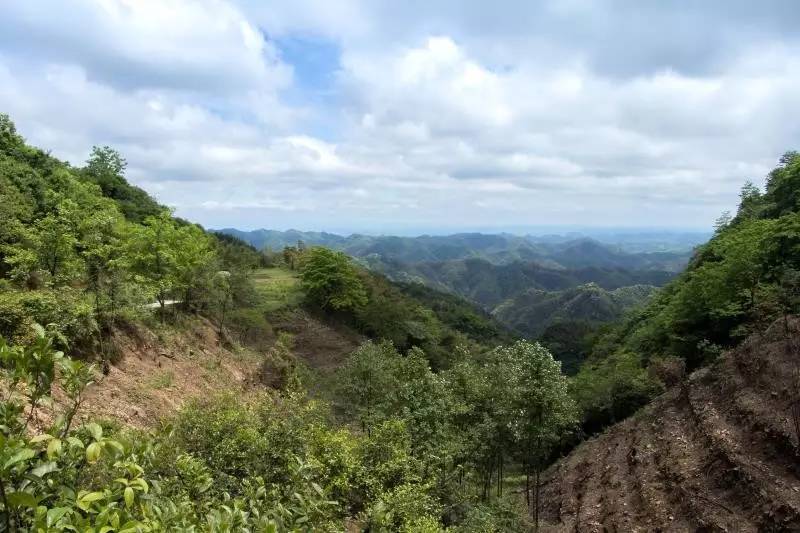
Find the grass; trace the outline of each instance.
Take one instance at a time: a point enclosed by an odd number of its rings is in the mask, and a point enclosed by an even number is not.
[[[158,374],[153,377],[148,383],[151,388],[157,390],[169,388],[173,385],[175,377],[173,371],[166,371]]]
[[[270,312],[285,308],[299,305],[303,296],[298,275],[295,271],[278,267],[259,269],[252,275],[256,289],[261,299],[261,305],[265,311]]]

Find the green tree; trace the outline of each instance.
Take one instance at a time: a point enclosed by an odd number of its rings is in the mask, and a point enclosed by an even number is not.
[[[178,227],[174,237],[174,271],[175,289],[180,291],[184,308],[197,310],[204,307],[204,302],[208,299],[214,275],[218,272],[215,267],[215,260],[216,256],[209,235],[196,225],[187,224]]]
[[[338,311],[353,312],[364,306],[367,302],[367,294],[357,269],[344,253],[321,247],[316,247],[308,250],[301,272],[302,285],[309,299],[322,308]]]
[[[362,430],[369,435],[375,422],[386,415],[386,401],[394,395],[393,390],[397,386],[396,371],[400,356],[390,343],[384,342],[378,344],[368,341],[362,345],[350,355],[345,363],[338,371],[339,388],[348,408],[360,423]]]
[[[144,191],[128,183],[124,178],[124,174],[127,163],[120,153],[108,146],[99,147],[95,145],[83,171],[84,175],[90,180],[100,186],[104,195],[115,200],[127,219],[137,222],[141,222],[149,216],[156,216],[162,208]]]
[[[47,273],[49,282],[54,285],[62,285],[73,279],[80,271],[81,266],[76,248],[78,241],[76,223],[79,208],[72,200],[64,200],[57,205],[56,211],[35,222],[34,230],[34,239],[40,267]]]
[[[137,226],[132,233],[127,254],[130,267],[137,281],[148,288],[155,296],[159,305],[161,321],[165,321],[165,308],[167,300],[178,285],[177,272],[176,246],[178,239],[178,230],[174,220],[168,211],[164,211],[157,216],[148,217],[141,226]]]
[[[515,362],[516,377],[515,382],[517,392],[515,396],[514,408],[517,418],[514,423],[516,437],[526,474],[526,494],[530,495],[530,478],[533,473],[533,502],[527,501],[533,513],[534,523],[538,526],[540,473],[544,467],[554,447],[560,443],[565,433],[572,431],[577,425],[579,420],[577,407],[569,392],[568,380],[561,372],[561,366],[546,349],[537,343],[519,341],[511,346],[497,349]]]

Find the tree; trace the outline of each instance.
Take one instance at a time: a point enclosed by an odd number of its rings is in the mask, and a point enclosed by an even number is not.
[[[175,289],[182,293],[183,305],[186,309],[203,307],[202,301],[207,298],[215,271],[214,266],[215,255],[209,235],[196,225],[187,224],[178,227],[175,234],[174,251],[175,264],[174,269]]]
[[[168,211],[164,211],[157,216],[148,217],[141,226],[137,226],[132,233],[127,256],[132,270],[138,282],[145,285],[154,293],[160,308],[160,313],[162,324],[165,318],[165,308],[168,297],[177,286],[176,271],[176,258],[175,254],[178,230],[173,219]]]
[[[386,401],[393,395],[393,390],[396,386],[395,371],[400,356],[389,341],[378,344],[367,341],[351,354],[339,371],[340,390],[350,409],[359,421],[363,432],[370,434],[372,425],[376,422],[379,413],[385,405]]]
[[[539,497],[539,476],[554,446],[558,444],[565,434],[577,426],[578,420],[578,413],[576,405],[569,393],[567,378],[562,374],[560,363],[554,360],[551,354],[539,344],[525,341],[519,341],[509,347],[503,347],[496,349],[504,357],[514,362],[514,383],[516,391],[513,410],[516,415],[514,422],[514,430],[521,458],[526,471],[526,494],[530,496],[530,477],[534,475],[533,490],[534,497],[533,502],[527,499],[538,529]]]
[[[87,162],[86,170],[91,174],[99,177],[112,176],[122,176],[127,166],[126,161],[119,152],[108,146],[99,147],[95,145]]]
[[[285,246],[282,252],[283,260],[286,266],[291,270],[295,270],[298,265],[299,259],[301,256],[301,251],[297,247],[291,246]]]
[[[127,163],[120,153],[108,146],[99,147],[95,145],[83,171],[84,175],[90,180],[100,186],[104,195],[115,200],[127,219],[137,222],[142,222],[146,217],[157,215],[162,208],[143,190],[130,184],[125,180],[124,175]]]
[[[58,204],[56,210],[36,222],[34,231],[37,252],[40,266],[48,275],[50,282],[55,285],[63,284],[73,278],[77,273],[80,267],[80,262],[77,253],[76,246],[78,242],[77,236],[76,219],[79,208],[72,200],[64,200]]]
[[[353,312],[364,306],[367,302],[367,294],[357,269],[344,253],[321,247],[315,247],[308,251],[301,273],[302,285],[309,299],[322,308],[338,311]]]
[[[128,254],[131,268],[138,281],[151,288],[159,304],[162,322],[165,316],[165,308],[168,297],[181,295],[185,307],[195,304],[193,289],[201,286],[207,289],[213,274],[212,263],[215,256],[209,236],[195,225],[179,225],[167,210],[156,216],[148,217],[141,226],[135,226],[130,242]]]

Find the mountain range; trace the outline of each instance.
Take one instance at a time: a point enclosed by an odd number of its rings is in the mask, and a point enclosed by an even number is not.
[[[355,235],[345,236],[324,232],[225,229],[218,232],[235,236],[260,249],[279,250],[287,246],[323,246],[343,251],[365,266],[405,286],[422,285],[463,298],[478,306],[516,334],[532,338],[551,335],[557,330],[558,342],[564,341],[562,334],[573,326],[586,335],[597,325],[616,320],[629,310],[642,304],[660,287],[685,268],[695,246],[706,235],[687,233],[610,233],[598,235],[607,243],[580,233],[533,235],[463,233],[441,236],[424,235],[415,237]],[[563,357],[582,359],[583,353],[563,353]]]
[[[694,246],[707,240],[708,235],[701,233],[655,233],[609,234],[602,240],[575,233],[562,235],[522,236],[509,234],[461,233],[449,235],[424,235],[412,237],[353,234],[345,236],[325,232],[281,231],[264,229],[249,231],[227,228],[214,231],[235,236],[260,249],[278,250],[301,242],[309,246],[318,245],[340,250],[356,258],[367,258],[373,263],[379,261],[407,263],[436,262],[479,258],[494,264],[507,264],[517,261],[532,262],[552,269],[567,269],[593,267],[658,270],[677,272],[684,268]]]

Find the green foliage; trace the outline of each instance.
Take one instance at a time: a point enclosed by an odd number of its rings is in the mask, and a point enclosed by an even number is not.
[[[504,463],[517,458],[530,469],[538,471],[549,461],[552,452],[577,425],[579,413],[569,393],[567,378],[561,374],[559,363],[540,345],[521,341],[506,347],[500,347],[478,358],[462,351],[448,371],[437,374],[432,372],[424,354],[416,348],[403,357],[388,343],[379,344],[367,343],[354,353],[339,372],[340,395],[346,410],[354,416],[368,436],[365,459],[370,471],[371,494],[384,494],[402,486],[407,490],[420,490],[454,506],[462,504],[453,483],[456,478],[463,481],[465,473],[473,472],[480,484],[482,497],[487,499],[493,476],[497,472],[501,492]],[[378,518],[386,509],[379,503],[371,512]],[[436,472],[434,481],[425,473]]]
[[[451,329],[462,333],[475,342],[485,345],[494,345],[511,340],[512,335],[505,328],[490,315],[478,307],[459,297],[451,294],[438,291],[420,283],[404,283],[398,285],[402,292],[430,308],[440,322]]]
[[[800,165],[797,155],[789,153],[783,158],[780,166],[770,174],[765,195],[749,183],[742,189],[740,207],[735,218],[721,227],[710,242],[698,250],[686,272],[666,288],[628,329],[621,342],[629,349],[643,354],[645,360],[660,354],[674,354],[683,357],[692,368],[706,361],[706,351],[697,347],[709,345],[732,346],[750,332],[778,317],[784,311],[791,311],[780,304],[781,280],[800,263],[800,255],[795,245],[800,231],[793,187],[800,187],[800,180],[796,179]]]
[[[82,355],[96,354],[107,360],[105,338],[122,322],[147,312],[154,299],[158,301],[163,320],[167,300],[177,300],[183,310],[205,313],[218,321],[222,332],[236,316],[230,312],[256,305],[255,290],[248,274],[260,261],[262,256],[246,243],[227,237],[212,238],[199,227],[176,219],[139,189],[128,184],[124,178],[125,160],[110,147],[95,148],[85,168],[76,170],[37,149],[27,146],[5,114],[0,119],[3,140],[0,144],[0,288],[0,334],[17,341],[30,334],[32,322],[53,323]]]
[[[646,307],[634,313],[617,327],[597,337],[592,354],[576,377],[573,390],[584,412],[586,429],[595,431],[630,414],[660,390],[659,383],[652,377],[666,361],[678,357],[690,369],[712,362],[724,350],[737,344],[749,334],[761,331],[777,319],[800,310],[797,294],[797,272],[800,265],[800,158],[797,153],[791,152],[783,156],[778,167],[770,173],[764,193],[749,182],[742,188],[739,208],[735,217],[727,216],[720,220],[714,238],[697,250],[686,271],[656,294]],[[657,368],[651,374],[644,369],[652,361]]]
[[[346,255],[326,248],[317,247],[309,250],[303,260],[301,278],[304,290],[308,298],[317,305],[324,309],[350,312],[357,311],[367,303],[367,295],[357,269]]]
[[[101,188],[104,196],[114,199],[122,212],[129,221],[141,222],[149,216],[156,216],[162,209],[153,198],[140,188],[130,185],[124,178],[124,173],[127,163],[117,151],[107,146],[101,147],[95,146],[83,171],[83,175]]]
[[[608,425],[627,417],[644,405],[656,394],[662,390],[660,385],[643,366],[639,356],[631,352],[616,352],[602,359],[586,361],[572,382],[572,393],[583,414],[584,426],[585,430],[590,433],[597,431]]]
[[[547,327],[538,338],[539,342],[550,351],[555,359],[561,362],[564,373],[568,375],[574,375],[591,352],[595,338],[600,328],[594,324],[583,321],[560,320],[554,322]]]
[[[14,291],[0,292],[0,335],[15,342],[27,342],[34,332],[33,325],[37,323],[52,325],[51,328],[57,330],[61,336],[61,344],[64,345],[63,339],[89,339],[98,331],[91,301],[75,289],[64,288],[56,292],[47,290],[27,291],[22,292]]]
[[[524,512],[519,508],[520,504],[515,497],[497,499],[491,502],[481,503],[470,508],[463,519],[453,530],[459,533],[495,533],[499,532],[508,533],[532,530],[532,525],[526,520]]]
[[[417,484],[402,484],[386,492],[368,511],[368,526],[379,531],[426,532],[437,532],[442,530],[439,524],[439,517],[442,510],[435,500],[428,492],[428,487]]]
[[[136,280],[153,292],[161,307],[162,317],[167,300],[171,297],[181,299],[183,307],[190,308],[202,305],[201,295],[209,287],[214,271],[214,254],[209,236],[195,225],[179,225],[166,210],[157,216],[148,217],[141,226],[136,226],[131,236],[128,252],[129,263]]]
[[[311,464],[299,456],[309,455],[307,441],[322,450],[343,442],[343,435],[319,427],[314,406],[295,399],[279,405],[268,402],[247,408],[225,399],[204,413],[188,411],[174,432],[168,429],[155,435],[110,433],[96,422],[72,429],[72,420],[87,385],[93,380],[94,369],[70,360],[52,348],[52,337],[39,327],[35,342],[25,347],[6,345],[0,338],[0,368],[6,393],[0,407],[0,528],[7,531],[163,531],[186,530],[211,531],[268,531],[305,530],[310,526],[319,531],[338,531],[342,509],[317,482],[319,469],[331,473],[339,469],[338,483],[350,484],[346,478],[353,461],[341,460],[341,453],[320,454]],[[35,428],[34,436],[28,436],[37,408],[43,405],[56,381],[57,366],[68,401],[66,409],[50,427]],[[229,436],[223,431],[235,428],[230,414],[251,415],[254,423]],[[220,463],[232,458],[241,459],[238,479],[230,478],[230,464]],[[268,444],[257,457],[249,448],[257,442]],[[202,426],[192,428],[192,421],[202,417]],[[224,490],[228,483],[234,490],[234,496]],[[23,405],[31,413],[23,420]],[[253,434],[253,427],[264,435]]]

